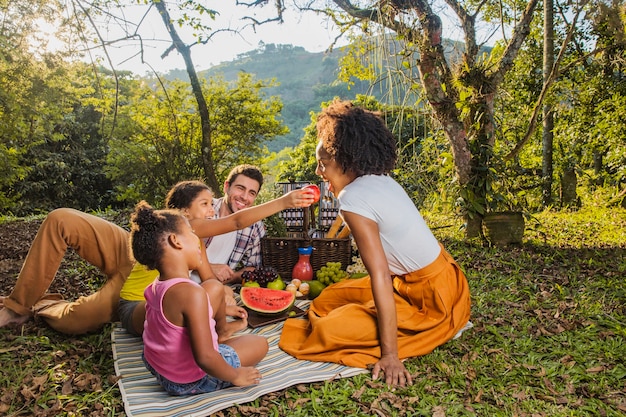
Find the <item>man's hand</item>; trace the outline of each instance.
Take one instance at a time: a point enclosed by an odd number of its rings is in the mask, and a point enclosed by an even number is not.
[[[235,278],[235,273],[228,265],[224,264],[211,264],[211,267],[217,279],[222,283],[228,283]]]

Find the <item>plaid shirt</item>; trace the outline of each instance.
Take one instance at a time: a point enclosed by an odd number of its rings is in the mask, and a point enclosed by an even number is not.
[[[246,266],[259,267],[262,265],[261,247],[261,238],[266,235],[266,229],[262,221],[258,221],[252,225],[243,229],[237,231],[237,235],[234,248],[228,260],[228,264],[231,269],[236,270]],[[223,197],[218,199],[213,199],[213,205],[217,218],[219,215],[220,209],[223,202]],[[208,238],[204,244],[208,247],[212,239]]]

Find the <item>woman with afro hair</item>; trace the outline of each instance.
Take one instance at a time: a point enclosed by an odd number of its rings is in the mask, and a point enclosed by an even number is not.
[[[317,121],[316,173],[327,183],[330,190],[339,201],[341,217],[349,227],[369,276],[359,279],[348,279],[327,287],[311,304],[307,320],[289,318],[284,325],[279,346],[285,351],[300,359],[331,362],[372,369],[372,378],[376,379],[382,373],[387,384],[405,386],[412,383],[412,378],[403,363],[404,359],[426,354],[453,338],[468,325],[470,313],[470,296],[467,280],[462,270],[433,235],[417,208],[402,187],[390,176],[397,159],[395,138],[379,114],[354,105],[350,102],[336,100],[321,112]]]

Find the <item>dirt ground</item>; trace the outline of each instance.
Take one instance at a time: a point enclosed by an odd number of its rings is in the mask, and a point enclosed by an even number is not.
[[[30,221],[15,221],[8,223],[4,223],[0,225],[0,295],[5,296],[9,294],[12,290],[25,258],[42,220],[32,220]],[[77,283],[64,273],[70,262],[64,260],[64,264],[57,276],[53,281],[49,291],[52,292],[58,292],[69,295],[74,295],[81,291],[80,284],[76,289]],[[69,250],[67,258],[79,258]]]

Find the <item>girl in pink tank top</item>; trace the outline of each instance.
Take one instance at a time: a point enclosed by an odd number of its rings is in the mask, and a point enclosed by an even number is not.
[[[213,391],[233,385],[242,386],[260,383],[261,373],[254,367],[265,357],[269,345],[264,337],[256,335],[246,335],[220,340],[215,327],[225,309],[224,297],[209,297],[207,289],[189,279],[188,270],[197,270],[203,262],[201,242],[190,226],[189,221],[176,210],[155,210],[142,200],[137,206],[132,216],[131,247],[136,260],[150,269],[157,269],[160,276],[145,290],[146,306],[146,317],[143,334],[144,348],[144,363],[164,389],[172,395],[186,395]],[[216,280],[210,280],[212,287],[223,285]],[[211,300],[218,304],[212,306]]]

